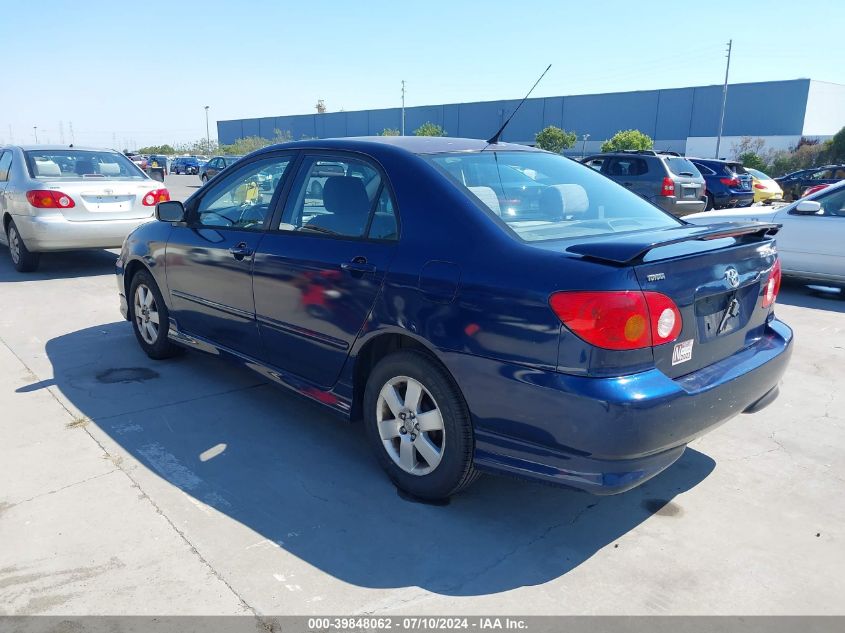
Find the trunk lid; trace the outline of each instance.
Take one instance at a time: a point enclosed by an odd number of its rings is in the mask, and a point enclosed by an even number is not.
[[[589,258],[619,265],[632,265],[642,290],[662,293],[675,301],[682,318],[682,329],[676,341],[652,347],[655,366],[668,376],[674,378],[699,370],[740,351],[763,335],[770,308],[762,308],[762,293],[777,257],[772,237],[779,225],[756,223],[733,223],[694,227],[689,226],[610,238],[569,248]]]
[[[60,210],[66,219],[70,221],[121,220],[146,218],[152,215],[155,207],[143,205],[142,200],[146,194],[162,187],[161,183],[152,181],[110,180],[91,178],[85,178],[81,180],[45,182],[41,188],[60,191],[73,199],[74,203],[73,207]]]

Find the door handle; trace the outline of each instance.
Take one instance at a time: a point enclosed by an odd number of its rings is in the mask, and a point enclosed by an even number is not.
[[[625,185],[623,186],[629,187],[633,186],[634,183],[630,182],[625,182],[621,184]]]
[[[240,261],[247,257],[251,256],[253,254],[253,250],[249,248],[245,242],[241,242],[235,246],[230,248],[229,251],[233,256],[236,260]]]
[[[341,269],[354,273],[372,273],[376,271],[376,266],[367,262],[366,258],[362,256],[354,257],[350,262],[345,262],[341,263]]]

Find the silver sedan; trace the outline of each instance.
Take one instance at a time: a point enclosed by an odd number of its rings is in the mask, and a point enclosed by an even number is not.
[[[121,246],[126,236],[139,225],[152,219],[156,204],[169,199],[169,193],[161,183],[150,178],[125,156],[113,150],[76,148],[64,146],[0,146],[0,218],[2,222],[0,242],[8,246],[12,261],[18,271],[29,272],[37,269],[41,252],[101,248],[116,248]]]

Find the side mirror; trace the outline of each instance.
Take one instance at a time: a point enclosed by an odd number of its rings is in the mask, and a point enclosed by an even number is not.
[[[812,200],[802,200],[793,208],[792,213],[800,215],[817,215],[821,209],[821,205],[819,202]]]
[[[185,210],[182,202],[178,201],[168,201],[164,202],[161,202],[156,205],[156,210],[155,214],[157,219],[164,222],[183,222],[185,219]]]

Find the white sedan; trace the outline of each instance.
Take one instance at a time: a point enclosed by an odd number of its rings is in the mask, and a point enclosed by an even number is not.
[[[786,206],[775,209],[768,207],[750,207],[698,213],[686,216],[682,219],[692,223],[705,225],[720,221],[756,221],[777,223],[783,225],[776,239],[784,275],[811,281],[845,287],[845,180]]]

